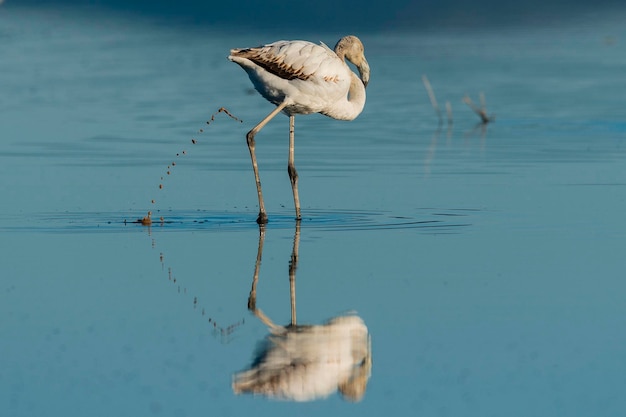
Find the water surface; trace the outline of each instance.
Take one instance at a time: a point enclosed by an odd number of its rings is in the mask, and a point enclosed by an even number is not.
[[[269,329],[247,309],[257,261],[259,238],[255,189],[244,134],[272,109],[251,87],[244,71],[226,60],[227,49],[272,41],[284,35],[222,32],[112,15],[50,13],[7,8],[0,17],[0,172],[3,182],[0,246],[3,254],[0,309],[3,366],[0,371],[0,406],[12,416],[55,415],[310,415],[518,415],[617,415],[624,411],[624,311],[623,284],[626,193],[626,130],[622,102],[626,92],[624,30],[617,17],[592,20],[586,25],[476,32],[360,33],[373,72],[366,107],[359,119],[347,124],[316,115],[296,118],[296,156],[303,212],[296,283],[298,324],[319,324],[354,311],[367,326],[372,342],[372,370],[362,402],[350,403],[336,393],[324,400],[296,403],[233,394],[231,377],[251,364],[257,343],[266,337]],[[267,226],[257,288],[257,304],[277,324],[287,325],[291,319],[289,273],[295,230],[287,172],[287,119],[280,116],[259,133],[257,151],[270,222]],[[439,125],[420,79],[427,74],[441,103],[451,102],[455,123]],[[485,127],[461,100],[466,93],[477,102],[481,91],[496,122]],[[333,44],[340,34],[318,33],[301,36]],[[150,228],[133,223],[151,210],[156,220]],[[222,105],[243,123],[220,113],[206,124]]]

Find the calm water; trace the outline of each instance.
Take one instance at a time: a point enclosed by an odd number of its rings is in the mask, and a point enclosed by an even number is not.
[[[371,333],[371,373],[362,402],[350,403],[337,394],[310,402],[275,401],[232,393],[232,375],[250,367],[256,347],[268,334],[268,328],[246,308],[257,265],[257,306],[278,325],[291,322],[289,267],[295,237],[291,192],[286,171],[288,122],[280,116],[259,133],[257,150],[270,222],[266,230],[260,266],[256,197],[244,134],[272,108],[251,89],[245,73],[226,59],[229,48],[254,45],[282,38],[301,37],[333,44],[341,34],[242,34],[177,27],[130,18],[4,9],[0,15],[0,171],[2,179],[0,313],[0,408],[9,416],[266,415],[439,415],[443,416],[620,415],[626,410],[625,301],[626,124],[622,99],[626,96],[626,31],[619,16],[549,29],[532,28],[476,33],[360,34],[373,72],[365,112],[351,124],[315,115],[296,118],[296,155],[304,220],[300,233],[296,284],[298,324],[318,324],[355,311]],[[451,102],[455,124],[439,127],[420,77],[427,73],[440,103]],[[462,99],[466,93],[477,103],[480,91],[485,93],[488,111],[496,114],[496,122],[483,129]],[[132,223],[150,210],[165,222],[148,228]],[[205,123],[223,105],[243,123],[218,113],[210,126]]]

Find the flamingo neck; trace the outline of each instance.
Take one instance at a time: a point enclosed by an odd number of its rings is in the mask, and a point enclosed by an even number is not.
[[[362,81],[354,72],[350,71],[351,77],[351,81],[348,95],[343,99],[339,101],[333,106],[325,112],[323,114],[338,120],[344,120],[348,121],[353,120],[361,113],[365,105],[366,97],[365,88]]]

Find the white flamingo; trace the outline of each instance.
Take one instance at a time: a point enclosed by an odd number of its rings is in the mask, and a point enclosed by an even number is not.
[[[247,141],[254,171],[259,203],[259,214],[256,223],[263,224],[268,223],[262,195],[261,185],[255,153],[255,135],[274,117],[281,111],[290,117],[288,173],[291,181],[297,220],[301,220],[301,215],[297,184],[298,176],[294,163],[294,119],[296,114],[320,113],[338,120],[353,120],[362,112],[366,99],[365,88],[368,84],[370,71],[361,41],[356,36],[346,36],[338,41],[333,51],[324,44],[317,45],[306,41],[280,41],[258,47],[238,49],[232,49],[228,58],[242,67],[247,73],[257,91],[265,98],[278,106],[271,113],[246,134]],[[359,71],[360,79],[346,64],[345,59],[353,63]]]

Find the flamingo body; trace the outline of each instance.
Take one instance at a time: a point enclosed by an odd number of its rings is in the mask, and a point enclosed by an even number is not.
[[[266,99],[274,104],[279,105],[284,102],[288,103],[283,111],[287,115],[321,113],[332,117],[337,112],[336,119],[351,120],[355,118],[363,107],[349,114],[337,111],[336,107],[344,104],[341,99],[347,97],[353,73],[342,58],[324,44],[317,45],[306,41],[279,41],[261,47],[232,50],[229,59],[239,64],[248,74],[257,91]]]
[[[300,114],[320,113],[338,120],[353,120],[362,112],[366,100],[365,89],[369,81],[370,70],[361,41],[356,36],[346,36],[339,40],[333,51],[323,43],[319,45],[302,40],[288,41],[279,41],[259,47],[236,49],[232,49],[228,58],[239,65],[246,71],[256,90],[265,98],[278,107],[246,134],[254,171],[259,201],[259,216],[256,221],[261,225],[267,222],[255,153],[255,143],[254,136],[274,117],[281,111],[290,117],[290,141],[288,170],[292,186],[297,220],[301,219],[297,183],[298,176],[294,164],[294,115]],[[360,78],[346,64],[346,59],[356,65]]]

